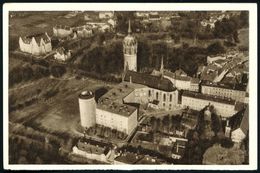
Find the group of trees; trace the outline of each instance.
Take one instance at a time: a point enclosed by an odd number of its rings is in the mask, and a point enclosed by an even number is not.
[[[28,64],[24,66],[17,66],[12,69],[9,73],[9,85],[12,86],[21,82],[25,82],[30,80],[34,80],[49,76],[49,75],[53,75],[55,77],[60,77],[66,72],[66,68],[62,66],[56,65],[48,67],[37,64]]]
[[[92,136],[97,136],[103,138],[119,140],[122,140],[126,138],[127,136],[127,134],[120,131],[118,131],[115,129],[111,129],[111,128],[99,125],[96,125],[96,126],[88,128],[86,131],[86,134]]]
[[[60,156],[58,152],[60,145],[63,141],[63,140],[56,136],[55,136],[41,132],[40,132],[29,127],[24,126],[20,124],[12,124],[11,122],[10,127],[11,125],[11,131],[9,137],[9,159],[10,163],[17,164],[17,163],[24,164],[41,164],[48,163],[50,164],[63,162],[63,158],[61,157]],[[48,141],[45,140],[48,138]]]
[[[211,113],[212,111],[210,121],[205,121],[205,117],[206,115],[204,114],[205,108],[200,111],[198,119],[198,125],[196,129],[190,133],[189,140],[185,153],[185,155],[183,159],[183,162],[191,164],[201,164],[203,159],[203,155],[207,149],[217,143],[221,145],[221,146],[225,148],[229,148],[233,146],[233,143],[230,138],[225,137],[221,123],[221,121],[217,114],[214,111],[214,107],[210,108]]]
[[[98,46],[89,51],[83,58],[80,64],[79,63],[79,68],[85,71],[90,72],[94,72],[98,74],[114,73],[121,72],[123,68],[123,57],[122,42],[117,41],[105,46]]]
[[[181,116],[179,115],[173,115],[171,116],[167,115],[162,118],[151,117],[149,122],[151,125],[153,133],[154,132],[160,132],[167,133],[172,132],[174,131],[182,128],[181,123]]]

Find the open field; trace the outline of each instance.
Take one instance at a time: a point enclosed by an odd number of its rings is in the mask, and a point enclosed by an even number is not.
[[[47,130],[53,132],[68,133],[74,135],[80,135],[78,131],[80,119],[79,118],[78,95],[81,91],[86,90],[90,90],[94,91],[98,88],[104,87],[105,83],[103,82],[90,79],[82,80],[77,80],[73,78],[67,79],[58,79],[44,78],[30,83],[25,87],[14,89],[9,90],[9,95],[15,104],[22,103],[26,100],[30,100],[32,98],[36,98],[37,102],[33,104],[9,113],[9,121],[17,123],[21,123],[30,126],[36,126]],[[56,94],[50,98],[46,98],[46,92],[53,92],[54,90]]]

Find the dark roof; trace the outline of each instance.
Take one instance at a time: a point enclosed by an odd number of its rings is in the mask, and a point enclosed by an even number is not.
[[[79,94],[79,98],[84,99],[89,99],[94,97],[94,93],[90,91],[84,91]]]
[[[245,110],[242,112],[240,112],[236,114],[232,117],[230,119],[230,123],[232,130],[235,130],[239,128],[243,131],[244,135],[245,133],[246,135],[249,128],[249,110],[248,105]]]
[[[239,84],[233,85],[235,84],[225,83],[215,83],[207,81],[202,81],[201,85],[203,86],[216,87],[229,89],[242,91],[246,91],[246,85]]]
[[[188,91],[184,91],[182,96],[184,96],[196,98],[204,100],[210,100],[208,101],[218,102],[226,104],[235,105],[235,100],[230,99],[226,99],[222,97],[209,95],[205,94],[198,93],[196,92]]]
[[[139,154],[128,152],[124,152],[126,153],[123,153],[119,156],[115,158],[116,161],[125,163],[130,164],[134,164],[138,161],[144,158],[143,157],[143,156]]]
[[[176,90],[176,86],[175,88],[171,81],[165,78],[162,78],[158,76],[154,76],[149,74],[140,73],[132,71],[127,71],[126,75],[125,76],[124,81],[126,81],[130,82],[130,77],[131,75],[132,82],[135,83],[145,85],[149,87],[165,91],[169,92],[174,91]]]
[[[50,40],[45,33],[38,33],[36,34],[28,35],[24,37],[22,37],[22,40],[25,42],[31,42],[32,38],[34,37],[37,44],[40,44],[40,41],[42,38],[45,43],[50,42]]]
[[[92,140],[94,139],[84,138],[79,138],[81,139],[77,142],[84,143],[86,143],[90,145],[97,146],[101,148],[111,147],[112,149],[113,145],[110,143],[100,141]]]

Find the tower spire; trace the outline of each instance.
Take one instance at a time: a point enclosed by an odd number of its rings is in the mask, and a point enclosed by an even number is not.
[[[128,27],[128,34],[131,34],[132,30],[131,32],[131,23],[129,18]]]
[[[161,62],[160,72],[163,73],[164,68],[163,57],[162,55]]]

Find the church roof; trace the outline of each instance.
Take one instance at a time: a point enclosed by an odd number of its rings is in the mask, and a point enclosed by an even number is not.
[[[125,76],[124,80],[129,82],[130,81],[130,77],[131,75],[132,82],[135,83],[140,84],[153,88],[169,92],[177,90],[176,89],[176,88],[172,83],[170,80],[161,77],[148,74],[140,73],[132,71],[127,71]]]
[[[240,112],[235,115],[232,117],[231,117],[230,121],[231,127],[234,131],[235,130],[239,128],[243,131],[244,135],[245,133],[246,135],[249,128],[249,110],[248,105],[245,110],[243,111],[245,112]]]

